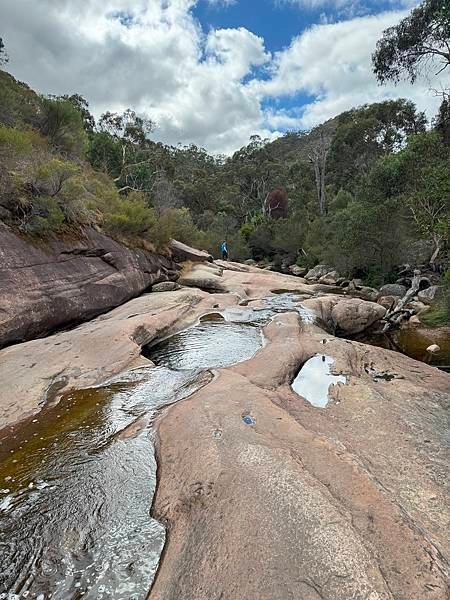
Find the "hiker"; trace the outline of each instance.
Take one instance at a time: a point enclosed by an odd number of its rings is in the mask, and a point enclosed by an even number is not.
[[[225,241],[223,241],[220,248],[222,255],[222,259],[224,260],[228,260],[228,253],[227,242]]]

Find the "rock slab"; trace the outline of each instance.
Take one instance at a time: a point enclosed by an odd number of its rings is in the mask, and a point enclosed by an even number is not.
[[[178,267],[172,260],[142,249],[127,247],[93,229],[88,229],[77,239],[54,239],[44,243],[21,237],[8,227],[0,225],[0,347],[13,343],[29,340],[70,324],[83,322],[120,305],[137,296],[154,284],[165,281],[172,281],[178,279]]]

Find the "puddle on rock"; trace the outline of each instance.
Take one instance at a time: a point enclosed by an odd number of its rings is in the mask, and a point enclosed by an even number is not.
[[[197,325],[172,336],[152,346],[143,348],[143,355],[158,365],[167,367],[174,370],[184,370],[217,368],[229,366],[249,359],[263,346],[263,339],[260,327],[247,323],[237,323],[214,319],[201,322]]]
[[[314,406],[322,408],[326,407],[329,401],[329,390],[330,386],[340,383],[347,383],[346,377],[341,375],[333,375],[331,371],[334,361],[331,357],[318,354],[306,362],[303,366],[292,384],[292,388],[296,393],[304,398]]]

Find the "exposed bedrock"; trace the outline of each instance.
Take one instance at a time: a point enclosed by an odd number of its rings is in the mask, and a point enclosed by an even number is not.
[[[174,280],[178,277],[178,266],[167,258],[142,249],[126,247],[92,229],[87,229],[82,237],[50,240],[45,244],[41,241],[32,242],[29,238],[20,237],[4,225],[0,223],[0,347],[12,343],[32,339],[65,325],[88,320],[121,304],[138,295],[155,283]]]
[[[211,384],[166,411],[158,423],[159,441],[158,446],[159,480],[153,512],[167,527],[167,541],[157,577],[149,597],[153,600],[288,599],[316,600],[447,599],[449,541],[446,533],[449,516],[446,498],[446,412],[450,406],[449,376],[401,355],[328,336],[315,326],[300,324],[298,315],[290,314],[278,317],[266,329],[267,345],[250,361],[222,370]],[[300,366],[317,353],[324,353],[334,359],[333,372],[346,375],[347,384],[331,387],[331,402],[325,410],[315,408],[291,390],[290,383]]]

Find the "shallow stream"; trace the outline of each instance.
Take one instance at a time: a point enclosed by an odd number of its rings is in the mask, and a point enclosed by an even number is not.
[[[250,358],[261,348],[263,341],[261,325],[271,316],[268,312],[236,309],[227,314],[204,318],[199,324],[144,350],[143,354],[152,359],[157,366],[135,369],[100,387],[68,394],[56,407],[46,409],[0,443],[0,599],[16,600],[25,598],[62,600],[84,598],[91,599],[140,600],[146,597],[156,570],[165,539],[164,527],[149,516],[156,480],[156,471],[151,424],[160,408],[186,397],[210,381],[212,375],[209,369],[230,365]]]

